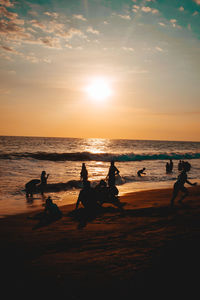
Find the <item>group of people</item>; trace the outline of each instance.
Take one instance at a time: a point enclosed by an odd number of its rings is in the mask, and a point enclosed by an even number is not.
[[[29,197],[33,197],[33,193],[39,190],[42,196],[44,194],[46,185],[47,185],[47,180],[49,176],[49,174],[46,174],[46,171],[42,171],[40,178],[40,180],[38,179],[33,179],[26,183],[25,187],[26,195],[27,199]]]
[[[172,173],[173,169],[173,162],[171,158],[170,161],[166,163],[166,172],[167,174]]]
[[[80,174],[80,178],[82,182],[83,186],[79,194],[76,204],[75,210],[79,210],[78,209],[80,202],[85,209],[87,216],[94,214],[101,208],[104,203],[108,203],[112,204],[121,210],[123,210],[124,203],[121,203],[118,196],[119,192],[115,184],[115,180],[116,176],[120,173],[112,160],[109,169],[108,174],[105,179],[100,180],[99,184],[92,188],[89,180],[88,182],[88,172],[85,163],[82,163],[82,168]],[[172,196],[170,204],[172,209],[174,205],[174,201],[180,191],[182,195],[179,201],[181,204],[183,200],[188,194],[188,190],[184,185],[186,183],[192,186],[196,185],[197,183],[192,183],[188,180],[187,175],[191,168],[190,162],[183,161],[179,161],[178,168],[180,172],[178,176],[177,180],[174,185],[173,190]],[[41,193],[43,196],[49,175],[44,171],[42,171],[40,180],[34,179],[30,181],[26,184],[26,197],[32,196],[36,188],[39,187]],[[52,201],[51,196],[46,199],[45,209],[42,215],[45,220],[54,220],[60,218],[62,214],[57,205]],[[137,172],[138,176],[141,176],[141,174],[146,174],[144,173],[145,167]],[[169,170],[173,170],[173,163],[171,159],[169,164]]]
[[[111,161],[111,165],[110,165],[108,174],[105,181],[104,179],[100,180],[99,184],[97,184],[95,188],[91,187],[90,181],[88,181],[88,172],[86,168],[85,163],[82,163],[82,168],[80,174],[80,178],[83,183],[83,188],[80,192],[76,203],[76,209],[78,209],[80,202],[87,210],[92,211],[94,211],[101,207],[103,203],[110,203],[119,208],[122,209],[123,204],[119,201],[118,194],[119,192],[115,184],[115,179],[119,172],[114,163],[114,161]],[[107,183],[106,180],[108,181],[108,185],[107,187]]]

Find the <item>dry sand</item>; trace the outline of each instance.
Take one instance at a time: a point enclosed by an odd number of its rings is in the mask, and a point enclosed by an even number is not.
[[[13,293],[17,296],[25,295],[28,299],[32,296],[46,299],[50,296],[63,296],[67,299],[131,299],[135,298],[139,299],[143,296],[157,296],[161,299],[167,295],[189,296],[193,299],[192,295],[199,291],[200,248],[199,244],[200,236],[200,186],[189,188],[189,195],[181,206],[176,200],[174,209],[170,210],[169,205],[172,189],[166,189],[145,191],[127,194],[119,199],[123,202],[127,202],[122,213],[116,208],[106,205],[102,213],[87,223],[86,227],[78,230],[78,222],[70,212],[74,209],[75,205],[62,206],[63,218],[48,225],[33,229],[38,221],[29,218],[36,213],[18,215],[0,219],[1,245],[1,270],[2,278],[1,282],[6,291],[6,296]]]

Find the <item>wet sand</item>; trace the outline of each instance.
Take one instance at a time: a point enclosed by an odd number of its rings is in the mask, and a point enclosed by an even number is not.
[[[16,296],[37,297],[63,296],[67,299],[133,299],[136,294],[142,296],[169,296],[175,295],[184,296],[189,295],[191,299],[199,290],[200,248],[199,244],[200,234],[200,186],[189,188],[189,195],[182,205],[175,201],[175,206],[172,211],[169,206],[172,189],[152,190],[126,194],[120,197],[120,202],[126,202],[123,212],[109,204],[105,205],[103,211],[94,220],[89,220],[84,228],[79,228],[79,222],[72,212],[76,205],[61,206],[63,218],[44,226],[37,227],[37,220],[31,219],[37,212],[22,214],[0,219],[1,261],[2,287],[4,287],[7,295],[12,294]]]

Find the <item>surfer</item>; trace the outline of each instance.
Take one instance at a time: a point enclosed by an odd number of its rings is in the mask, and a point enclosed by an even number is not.
[[[41,176],[41,184],[40,185],[41,195],[43,195],[45,188],[47,184],[47,180],[49,176],[49,174],[46,175],[46,171],[42,171]]]
[[[108,177],[108,186],[111,187],[115,186],[115,175],[118,175],[119,173],[119,171],[114,164],[114,161],[111,161],[111,163],[107,177]]]
[[[137,172],[137,174],[140,178],[141,176],[141,174],[146,175],[146,173],[144,173],[144,172],[146,168],[144,168],[140,170]]]
[[[182,162],[182,171],[179,175],[176,182],[175,182],[173,190],[173,194],[171,200],[171,208],[173,207],[175,198],[176,198],[180,190],[183,194],[179,201],[177,202],[182,203],[182,200],[188,195],[188,191],[184,184],[187,183],[192,186],[194,186],[198,184],[196,183],[191,183],[187,178],[187,172],[189,172],[191,167],[191,165],[187,162]]]

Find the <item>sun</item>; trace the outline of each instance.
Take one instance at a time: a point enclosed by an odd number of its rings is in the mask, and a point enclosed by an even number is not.
[[[110,85],[109,80],[108,80],[104,78],[94,78],[87,87],[86,90],[88,94],[93,100],[98,100],[96,101],[103,100],[104,100],[111,96],[112,92]]]

